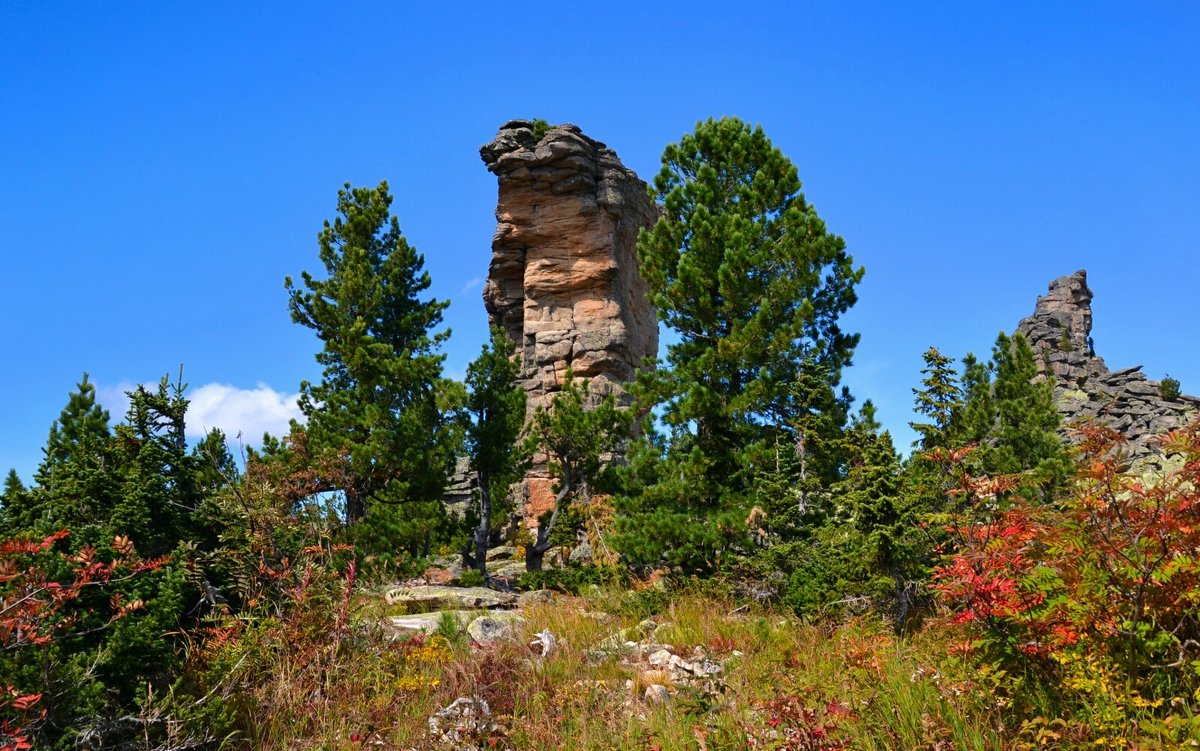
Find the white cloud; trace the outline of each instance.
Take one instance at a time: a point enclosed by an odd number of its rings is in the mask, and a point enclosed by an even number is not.
[[[478,276],[470,279],[463,284],[460,294],[464,294],[483,285],[483,278]]]
[[[113,386],[107,386],[97,383],[96,390],[97,401],[110,413],[111,425],[123,422],[128,409],[130,400],[126,392],[132,391],[138,385],[127,381],[123,381]]]
[[[280,437],[287,432],[290,420],[303,418],[296,402],[300,394],[279,392],[262,383],[253,389],[241,389],[227,384],[209,383],[187,392],[190,403],[186,420],[186,431],[189,437],[200,437],[213,428],[220,428],[232,442],[241,433],[243,442],[256,445],[265,431]]]
[[[185,429],[188,438],[200,438],[213,428],[220,428],[234,447],[240,432],[242,442],[248,445],[257,445],[265,431],[280,437],[288,432],[290,419],[303,420],[297,404],[299,394],[276,391],[267,385],[260,383],[253,389],[242,389],[228,384],[208,383],[186,391],[185,396],[189,401]],[[126,393],[136,388],[137,384],[123,382],[113,386],[97,386],[98,401],[109,411],[114,424],[123,421],[129,406],[129,399]],[[156,384],[147,384],[147,388],[158,388]]]

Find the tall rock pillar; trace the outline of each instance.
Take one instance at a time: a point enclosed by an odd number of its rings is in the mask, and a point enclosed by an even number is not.
[[[593,393],[613,393],[624,402],[624,386],[634,379],[645,358],[657,355],[657,318],[638,268],[635,247],[639,229],[650,226],[658,215],[644,183],[603,144],[588,137],[575,125],[552,126],[537,138],[531,121],[513,120],[502,126],[494,140],[479,150],[488,170],[498,176],[499,190],[492,258],[483,296],[491,324],[504,328],[522,358],[522,381],[528,396],[528,414],[549,403],[570,368],[577,379],[589,379]],[[524,516],[533,521],[553,503],[552,484],[543,457],[523,483]]]
[[[1086,270],[1080,270],[1052,281],[1046,294],[1038,297],[1033,314],[1019,322],[1016,331],[1026,338],[1034,350],[1040,377],[1053,377],[1055,406],[1063,421],[1063,437],[1074,439],[1072,426],[1092,420],[1107,425],[1129,438],[1128,449],[1132,459],[1152,466],[1161,459],[1155,438],[1169,431],[1183,426],[1194,420],[1200,410],[1200,398],[1186,395],[1170,400],[1163,398],[1159,382],[1147,378],[1140,365],[1112,371],[1096,353],[1092,341],[1092,292],[1087,283]]]

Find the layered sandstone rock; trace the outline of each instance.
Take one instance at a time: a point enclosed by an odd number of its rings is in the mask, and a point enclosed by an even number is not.
[[[1102,358],[1095,354],[1091,338],[1093,294],[1087,284],[1086,271],[1081,270],[1050,282],[1048,294],[1039,297],[1033,314],[1020,322],[1017,329],[1031,344],[1037,357],[1040,374],[1054,377],[1055,402],[1067,431],[1074,424],[1094,420],[1107,424],[1130,439],[1130,449],[1135,459],[1153,459],[1157,454],[1152,439],[1195,419],[1200,399],[1186,394],[1171,402],[1160,397],[1159,382],[1148,379],[1137,366],[1110,371]]]
[[[624,385],[633,380],[646,359],[657,354],[657,320],[638,269],[635,246],[639,230],[652,224],[657,214],[644,182],[621,163],[614,152],[571,125],[552,127],[537,139],[531,121],[517,120],[504,124],[493,141],[481,147],[481,157],[500,184],[491,264],[483,295],[491,324],[501,326],[518,347],[530,416],[560,389],[568,368],[579,379],[589,379],[593,394],[613,393],[624,401]],[[544,462],[537,465],[524,485],[526,518],[536,518],[553,498]]]

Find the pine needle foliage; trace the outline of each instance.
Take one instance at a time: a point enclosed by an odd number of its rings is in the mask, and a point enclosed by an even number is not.
[[[319,258],[326,274],[322,279],[304,271],[298,285],[289,276],[285,282],[293,321],[315,331],[323,344],[315,359],[324,367],[320,383],[301,382],[300,408],[306,417],[309,444],[315,453],[340,456],[345,464],[344,483],[346,522],[353,523],[365,517],[370,502],[430,501],[440,495],[454,455],[453,430],[439,403],[444,355],[436,351],[449,335],[449,330],[436,332],[448,302],[423,298],[431,283],[423,258],[402,236],[397,218],[390,211],[392,199],[386,181],[371,189],[347,185],[338,194],[337,217],[318,233]]]

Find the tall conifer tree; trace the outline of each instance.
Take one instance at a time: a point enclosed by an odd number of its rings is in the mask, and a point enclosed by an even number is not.
[[[848,395],[835,396],[842,369],[848,365],[859,336],[841,330],[838,318],[856,302],[855,287],[863,273],[804,197],[795,165],[757,128],[732,117],[698,123],[694,131],[666,148],[652,193],[663,209],[657,224],[638,239],[638,259],[660,319],[679,339],[667,346],[666,367],[643,381],[639,402],[643,408],[658,407],[670,437],[666,443],[644,442],[634,462],[637,518],[628,521],[627,552],[641,559],[661,554],[687,569],[710,568],[718,563],[720,548],[738,544],[734,517],[744,517],[760,461],[769,461],[780,442],[801,448],[811,470],[818,446],[835,438],[844,423]],[[648,525],[660,545],[649,545],[635,539],[640,525]],[[794,388],[814,373],[821,373],[822,389]],[[820,427],[820,434],[795,432],[800,423]],[[829,420],[814,419],[814,410],[828,412]]]

